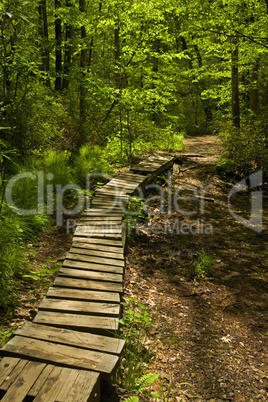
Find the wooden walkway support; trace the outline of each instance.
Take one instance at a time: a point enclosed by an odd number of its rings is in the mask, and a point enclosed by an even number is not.
[[[20,402],[24,401],[53,402],[100,401],[103,393],[109,398],[111,377],[115,372],[125,341],[116,337],[119,329],[119,320],[121,311],[120,304],[123,288],[125,257],[126,229],[124,219],[130,195],[140,186],[142,186],[161,172],[172,167],[175,158],[168,155],[151,157],[130,169],[130,171],[119,175],[96,192],[91,208],[84,211],[74,234],[72,244],[57,277],[39,307],[38,312],[33,321],[24,323],[22,327],[16,331],[14,336],[0,351],[3,357],[0,363],[0,402]]]

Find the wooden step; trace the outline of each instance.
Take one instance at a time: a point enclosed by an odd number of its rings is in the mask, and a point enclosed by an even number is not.
[[[93,334],[89,333],[63,329],[45,325],[32,323],[33,322],[25,322],[15,333],[15,335],[47,341],[71,346],[75,346],[79,348],[105,352],[111,354],[120,355],[124,347],[125,341],[121,339]],[[0,375],[0,382],[1,380],[1,373]],[[0,371],[1,369],[1,363],[0,365]]]
[[[87,249],[85,250],[90,250],[96,252],[115,254],[114,258],[118,258],[119,259],[123,258],[124,259],[123,247],[122,246],[121,250],[117,247],[104,245],[96,244],[88,242],[81,242],[74,240],[73,239],[72,245],[73,247]]]
[[[108,292],[92,290],[77,289],[73,289],[61,287],[57,287],[53,286],[48,289],[47,297],[51,298],[77,300],[90,301],[101,302],[120,303],[120,297],[119,293],[115,292]]]
[[[54,286],[73,288],[81,289],[102,291],[113,292],[117,292],[121,293],[123,292],[123,288],[122,284],[110,282],[93,280],[84,280],[80,279],[72,278],[57,277],[54,282]]]
[[[93,371],[73,369],[61,367],[55,367],[54,365],[32,361],[11,357],[4,357],[0,363],[0,393],[6,392],[1,401],[16,402],[21,402],[25,400],[30,400],[48,402],[67,402],[81,402],[83,401],[100,402],[100,385],[99,374]],[[94,393],[95,399],[89,399],[90,393]]]
[[[20,336],[14,336],[1,350],[1,354],[4,356],[12,356],[16,357],[38,359],[39,362],[45,363],[60,364],[68,367],[85,369],[102,373],[110,374],[113,372],[118,361],[118,356],[101,352],[87,350],[79,348],[36,339]],[[54,313],[43,313],[46,314],[56,314]],[[43,364],[41,368],[45,368]],[[37,378],[39,374],[35,377]]]
[[[60,311],[64,313],[76,313],[81,314],[83,313],[91,315],[102,315],[107,317],[110,316],[114,317],[118,317],[120,313],[120,305],[116,304],[108,303],[80,301],[66,300],[59,300],[48,298],[44,298],[39,306],[39,311],[56,311],[54,312]]]
[[[124,261],[124,258],[123,251],[123,249],[121,253],[111,252],[107,251],[109,250],[102,251],[98,249],[99,250],[93,250],[84,246],[82,243],[75,244],[73,243],[71,249],[70,247],[70,252],[72,253],[88,255],[89,256],[101,258],[108,259],[123,261]],[[125,266],[124,262],[123,262],[122,266]]]
[[[107,265],[92,263],[88,263],[88,262],[66,259],[64,262],[62,267],[80,269],[96,271],[120,274],[122,275],[124,272],[124,267],[117,266]]]
[[[82,269],[84,270],[78,269],[74,269],[64,267],[60,269],[59,273],[59,277],[65,277],[85,279],[105,280],[106,281],[122,283],[123,281],[123,276],[119,274],[98,272],[90,270]]]
[[[112,336],[116,330],[118,331],[119,324],[118,317],[108,317],[80,314],[67,313],[57,312],[43,311],[39,311],[33,321],[35,323],[43,324],[58,327],[70,329],[76,329],[80,331],[88,331],[102,335],[108,335]]]
[[[115,258],[116,254],[112,253],[99,252],[100,254],[99,256],[97,251],[95,253],[91,250],[86,250],[88,249],[84,248],[71,247],[70,252],[67,253],[66,258],[67,259],[75,259],[74,256],[83,256],[87,259],[83,261],[85,261],[98,264],[111,265],[124,267],[125,263],[123,258]],[[106,258],[105,256],[106,253]]]
[[[86,243],[92,245],[102,245],[100,246],[106,245],[104,246],[118,247],[122,248],[123,246],[122,240],[109,239],[97,238],[91,238],[86,235],[87,234],[81,235],[76,235],[74,232],[74,235],[73,242],[77,242],[75,241]]]

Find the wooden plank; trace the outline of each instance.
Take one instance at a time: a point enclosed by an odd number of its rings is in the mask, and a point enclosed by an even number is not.
[[[150,161],[146,160],[137,165],[131,166],[131,170],[135,172],[146,173],[153,173],[156,175],[172,167],[174,162],[175,157],[170,157],[172,158],[166,160],[161,158],[158,159],[156,158]]]
[[[27,394],[30,389],[46,365],[44,363],[34,362],[30,361],[32,362],[28,362],[22,371],[13,383],[7,392],[1,400],[3,402],[8,402],[23,401]]]
[[[78,226],[76,230],[75,231],[74,235],[79,236],[86,236],[89,238],[93,237],[94,238],[109,239],[113,240],[117,240],[122,238],[122,234],[120,230],[120,232],[108,233],[102,233],[100,230],[99,232],[95,230],[94,231],[94,232],[84,226]]]
[[[96,267],[96,270],[109,271],[109,266],[122,267],[124,267],[124,261],[115,259],[111,259],[100,257],[99,258],[94,256],[86,255],[75,253],[67,253],[66,258],[66,260],[82,261],[83,262],[94,264],[102,265],[102,270],[101,267]],[[92,266],[93,268],[94,270],[94,266]]]
[[[52,371],[49,375],[47,379],[44,383],[41,389],[38,393],[35,399],[36,402],[53,402],[58,401],[58,394],[62,389],[64,387],[68,384],[68,380],[71,373],[72,369],[60,367],[54,367]],[[78,369],[77,374],[78,376]]]
[[[78,248],[82,248],[96,252],[99,252],[110,253],[105,255],[107,255],[111,254],[112,255],[117,255],[113,258],[117,258],[119,259],[124,258],[123,247],[120,250],[118,247],[102,245],[98,245],[91,243],[85,242],[81,242],[74,240],[72,244],[72,246]]]
[[[90,233],[97,234],[120,235],[122,231],[122,224],[114,225],[104,225],[106,224],[100,225],[95,225],[91,223],[87,222],[79,222],[76,230],[81,230],[87,233],[92,234]]]
[[[58,344],[53,344],[55,343],[19,336],[14,336],[4,347],[0,353],[11,355],[19,355],[28,357],[48,363],[55,363],[74,368],[83,368],[89,370],[110,374],[112,373],[118,361],[118,356],[110,354],[94,351],[81,349],[76,347]],[[94,317],[95,320],[101,320],[105,320],[101,317]],[[44,314],[54,315],[58,313],[41,313]],[[112,327],[112,325],[107,325],[107,323],[103,322],[108,328]],[[86,319],[88,316],[81,316]]]
[[[38,393],[54,368],[56,366],[48,364],[47,364],[42,372],[36,381],[28,392],[28,396],[32,397],[32,398],[36,397]]]
[[[78,376],[72,388],[66,396],[66,398],[61,400],[64,402],[100,402],[100,381],[99,377],[95,380],[92,376],[90,377],[89,373],[84,371],[80,371]]]
[[[108,187],[104,187],[101,189],[96,190],[95,194],[97,195],[94,198],[100,195],[104,198],[114,199],[114,201],[124,201],[122,200],[128,201],[129,197],[129,196],[124,193],[124,187],[123,189],[116,186],[111,186],[113,187],[106,186]]]
[[[12,371],[3,383],[2,382],[1,389],[7,391],[13,383],[20,374],[28,362],[27,360],[19,359],[19,361]],[[0,351],[0,355],[1,353],[1,352],[2,348]]]
[[[74,233],[74,237],[73,241],[76,241],[86,243],[91,245],[95,245],[108,246],[122,248],[123,246],[122,240],[107,239],[99,238],[91,238],[85,235],[84,236],[79,236]]]
[[[100,276],[98,277],[103,277],[104,273],[104,272],[111,273],[121,274],[121,271],[115,268],[125,268],[121,265],[123,265],[124,261],[120,260],[112,260],[114,261],[116,265],[103,264],[100,260],[101,260],[101,258],[93,257],[85,255],[72,253],[68,253],[67,256],[66,260],[64,260],[64,267],[69,268],[75,268],[100,272]],[[72,264],[70,265],[68,261],[73,261],[78,263],[76,264]],[[88,265],[82,266],[83,263]],[[116,262],[119,261],[119,263]]]
[[[39,311],[59,311],[67,313],[79,313],[77,314],[86,313],[92,315],[117,316],[119,316],[120,312],[120,305],[116,304],[108,303],[102,303],[82,301],[64,300],[57,300],[48,298],[44,298],[39,306]]]
[[[47,297],[61,299],[79,300],[90,301],[107,302],[116,303],[120,303],[120,297],[119,293],[111,292],[107,292],[92,290],[71,289],[67,288],[54,287],[50,287],[47,294]]]
[[[93,290],[100,290],[110,292],[117,292],[122,293],[123,289],[122,284],[118,283],[100,281],[76,279],[77,278],[71,278],[57,277],[54,282],[54,286],[65,287],[82,289]]]
[[[88,217],[83,217],[83,215],[80,219],[79,223],[85,223],[94,226],[114,225],[118,225],[118,226],[122,224],[122,218],[114,218],[118,220],[115,220],[99,219]]]
[[[112,218],[116,217],[120,218],[120,217],[124,216],[124,211],[123,213],[121,209],[119,209],[116,211],[103,211],[103,209],[93,208],[92,206],[92,208],[84,210],[83,215],[84,216],[89,216],[93,217],[94,216],[98,216],[102,218]]]
[[[143,175],[136,174],[130,171],[123,173],[115,177],[116,180],[126,180],[130,183],[141,183],[145,181],[146,180]]]
[[[119,321],[117,317],[106,317],[90,315],[55,312],[39,311],[34,320],[35,323],[43,324],[48,325],[53,325],[57,327],[61,327],[69,329],[76,329],[80,331],[94,331],[94,332],[102,335],[107,334],[111,335],[113,332],[118,330]]]
[[[114,338],[112,337],[102,336],[84,332],[72,331],[71,330],[58,328],[40,324],[35,324],[31,322],[25,322],[21,328],[16,331],[15,335],[33,338],[48,341],[52,341],[56,343],[79,347],[79,348],[88,349],[105,352],[113,354],[120,355],[123,349],[125,342],[121,339]]]
[[[64,259],[63,267],[79,269],[91,270],[96,271],[113,273],[118,274],[123,274],[124,272],[124,268],[122,267],[106,265],[92,263],[84,262],[85,261],[70,260],[66,259],[65,261]]]
[[[82,269],[82,270],[78,269],[74,269],[65,267],[60,269],[59,273],[60,277],[68,277],[84,279],[89,279],[102,280],[121,283],[123,282],[123,276],[120,274],[110,273],[106,272],[104,273],[102,272]]]
[[[124,267],[125,265],[123,253],[119,254],[112,253],[99,251],[96,251],[81,247],[74,247],[74,246],[70,248],[70,252],[69,252],[66,257],[68,260],[68,256],[71,252],[71,254],[79,254],[84,255],[90,257],[92,257],[90,261],[95,263],[111,265],[119,266]]]
[[[10,374],[19,362],[21,360],[18,358],[10,358],[6,357],[0,361],[0,389],[4,389],[1,386],[3,382],[8,381],[9,377]]]
[[[76,232],[83,232],[88,234],[92,234],[111,235],[120,235],[122,230],[122,225],[108,225],[96,226],[91,224],[85,223],[79,223],[76,229]]]

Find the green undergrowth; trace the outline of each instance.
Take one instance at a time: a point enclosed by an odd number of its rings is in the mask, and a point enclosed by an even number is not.
[[[247,121],[243,121],[240,129],[239,129],[227,124],[220,132],[220,136],[224,150],[224,152],[218,163],[219,167],[218,169],[221,174],[228,176],[232,176],[235,178],[244,177],[258,170],[262,169],[265,175],[268,176],[268,149],[267,124],[268,123],[256,120],[251,120]]]
[[[145,152],[161,149],[180,149],[182,145],[183,134],[174,132],[169,128],[160,130],[153,126],[151,131],[147,127],[140,127],[132,143],[125,135],[122,140],[117,136],[111,136],[103,147],[90,143],[85,144],[77,150],[65,149],[63,138],[58,132],[50,136],[55,140],[52,148],[46,148],[43,142],[39,148],[33,148],[24,153],[15,149],[6,141],[0,141],[0,308],[7,308],[11,305],[15,305],[17,300],[16,285],[21,279],[30,265],[27,255],[27,244],[31,243],[42,230],[51,228],[55,224],[56,204],[56,191],[63,191],[63,204],[66,209],[74,209],[77,204],[80,191],[85,201],[92,193],[86,195],[87,175],[91,173],[98,173],[98,177],[92,181],[90,190],[100,182],[103,184],[109,175],[114,174],[115,167],[127,164],[132,158]],[[5,199],[10,180],[19,177],[12,186],[11,197],[14,206],[10,209],[10,201]],[[140,206],[138,200],[133,200],[133,207],[138,213],[137,219],[142,219],[138,210]],[[76,185],[78,190],[68,190],[70,184]],[[149,132],[147,138],[141,139],[145,129]],[[25,213],[21,211],[35,209],[35,212]],[[63,111],[59,112],[59,120],[64,116]],[[41,210],[38,201],[41,195]],[[50,211],[46,208],[50,201]]]
[[[155,326],[154,321],[150,314],[146,305],[142,303],[135,297],[128,297],[122,304],[124,308],[123,316],[120,320],[120,337],[125,340],[125,347],[121,356],[119,368],[117,371],[115,382],[118,386],[134,394],[123,402],[138,402],[142,396],[142,400],[152,400],[164,402],[171,402],[178,388],[182,385],[191,385],[187,383],[176,384],[175,389],[171,378],[170,377],[168,386],[164,385],[158,373],[149,372],[149,366],[154,357],[157,339],[153,342],[148,342],[151,328]]]

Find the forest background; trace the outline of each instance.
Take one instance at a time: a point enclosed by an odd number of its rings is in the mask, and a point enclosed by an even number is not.
[[[5,189],[11,178],[18,173],[43,171],[54,175],[50,182],[52,190],[58,185],[73,183],[85,186],[86,174],[90,172],[112,173],[114,169],[128,164],[138,155],[156,150],[181,150],[184,136],[216,133],[222,137],[225,153],[220,162],[219,172],[237,179],[261,168],[267,176],[268,166],[268,69],[268,0],[192,0],[150,0],[97,0],[2,0],[0,6],[0,194],[0,306],[5,309],[16,303],[16,283],[28,269],[26,244],[30,242],[39,231],[53,225],[53,214],[19,215],[11,211],[5,200]],[[13,189],[13,196],[17,206],[24,209],[35,208],[37,182],[30,178],[17,182]]]

